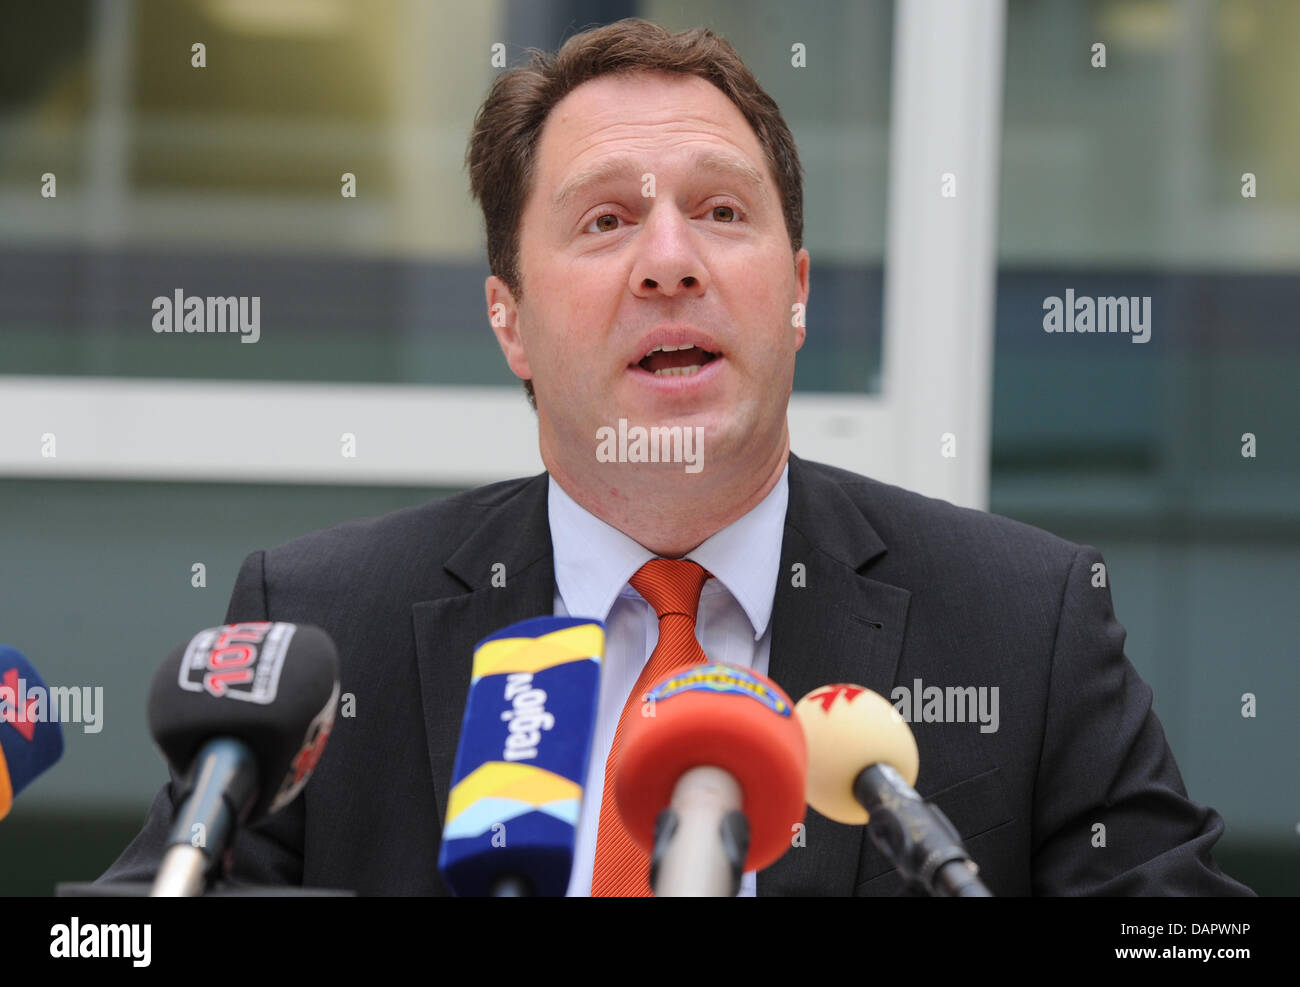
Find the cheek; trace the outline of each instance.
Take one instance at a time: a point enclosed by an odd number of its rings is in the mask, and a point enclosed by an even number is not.
[[[761,352],[766,362],[782,362],[798,347],[803,329],[794,326],[796,294],[794,278],[779,264],[769,264],[764,267],[747,270],[740,275],[740,294],[734,296],[738,303],[736,324],[754,327],[752,344],[745,347],[750,354]]]
[[[730,273],[735,283],[744,285],[746,294],[756,306],[761,306],[770,310],[775,307],[784,307],[786,311],[796,298],[796,281],[791,257],[776,246],[752,252],[733,266]]]
[[[559,365],[586,364],[594,360],[607,361],[612,339],[616,334],[616,297],[605,304],[605,299],[596,295],[595,291],[581,288],[581,282],[574,283],[580,286],[569,289],[570,295],[553,323],[555,330],[552,340],[556,347],[555,360]]]

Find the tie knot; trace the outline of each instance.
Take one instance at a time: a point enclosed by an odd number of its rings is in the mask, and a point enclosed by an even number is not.
[[[692,622],[696,619],[701,591],[710,574],[693,560],[656,558],[643,565],[629,580],[631,586],[646,599],[661,620],[669,613],[677,613],[687,616]]]

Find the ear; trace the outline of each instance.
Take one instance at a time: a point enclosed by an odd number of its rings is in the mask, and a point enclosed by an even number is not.
[[[490,324],[509,367],[516,376],[524,380],[531,379],[533,375],[527,358],[518,323],[518,308],[512,293],[502,280],[493,274],[485,280],[485,293]]]
[[[804,313],[803,326],[794,326],[796,351],[801,348],[806,338],[807,305],[810,292],[810,255],[807,249],[803,248],[795,255],[796,301],[802,304]]]

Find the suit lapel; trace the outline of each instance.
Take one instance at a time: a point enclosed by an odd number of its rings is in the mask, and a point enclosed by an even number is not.
[[[516,621],[553,614],[555,587],[547,506],[547,475],[535,477],[514,497],[491,510],[466,541],[446,562],[444,569],[467,587],[467,592],[413,605],[414,630],[429,759],[439,815],[444,814],[461,726],[461,714],[468,694],[474,647],[480,639]],[[504,565],[505,586],[492,585],[495,564]]]
[[[815,687],[840,682],[857,683],[888,697],[895,680],[902,644],[910,591],[861,576],[860,571],[887,549],[858,507],[837,484],[790,455],[789,500],[774,607],[769,674],[796,702]],[[832,822],[809,808],[805,820],[804,846],[794,845],[779,861],[758,875],[757,886],[760,895],[852,895],[855,886],[865,830]]]

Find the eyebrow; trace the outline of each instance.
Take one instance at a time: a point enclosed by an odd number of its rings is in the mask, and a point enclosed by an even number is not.
[[[553,209],[563,213],[584,193],[596,186],[621,180],[640,182],[640,176],[647,171],[634,157],[624,155],[603,161],[580,173],[561,187],[552,199]],[[687,165],[691,172],[707,172],[729,178],[751,187],[766,205],[769,197],[763,175],[749,162],[736,156],[715,151],[706,151],[695,155]]]

